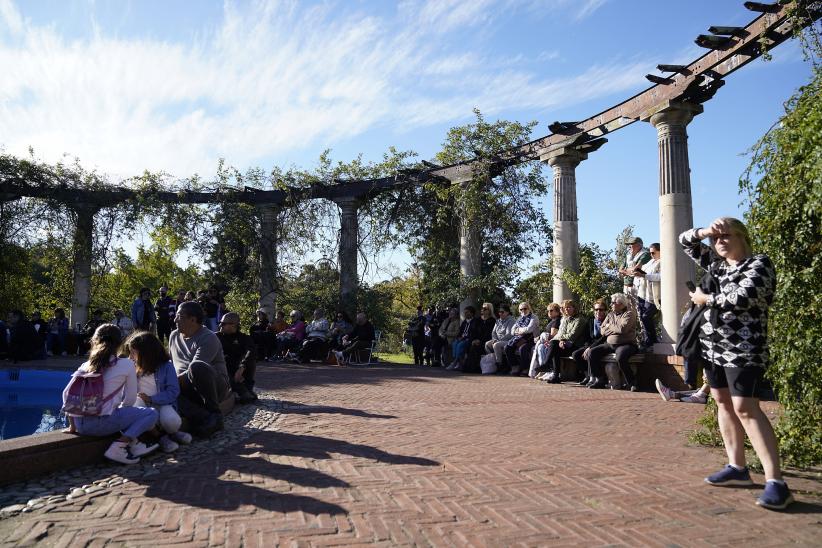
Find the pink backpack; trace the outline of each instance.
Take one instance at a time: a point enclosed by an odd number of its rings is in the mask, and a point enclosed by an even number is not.
[[[77,370],[73,375],[64,393],[62,410],[68,415],[77,416],[98,416],[102,411],[104,404],[113,398],[123,388],[124,384],[107,396],[103,397],[104,385],[103,373],[94,373]]]

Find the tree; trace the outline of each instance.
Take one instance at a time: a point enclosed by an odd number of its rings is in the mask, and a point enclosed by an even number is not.
[[[754,241],[754,251],[767,254],[775,265],[778,277],[776,293],[769,317],[769,336],[771,363],[768,372],[784,411],[777,426],[781,452],[786,461],[798,465],[812,465],[822,463],[822,365],[817,347],[822,337],[822,323],[818,314],[822,307],[822,146],[822,67],[815,61],[809,83],[801,88],[785,103],[785,115],[750,149],[751,161],[739,184],[750,208],[745,218]],[[818,57],[821,51],[817,36],[810,46],[810,54]],[[813,25],[810,29],[815,33],[819,30]]]
[[[536,199],[548,190],[540,161],[530,160],[514,165],[507,165],[502,159],[507,150],[528,143],[536,121],[525,124],[506,121],[487,122],[478,110],[474,110],[475,122],[451,129],[436,159],[440,164],[449,165],[471,160],[474,174],[471,180],[459,185],[441,181],[433,181],[410,191],[406,198],[401,225],[412,253],[415,257],[422,272],[423,291],[428,302],[447,303],[463,300],[465,289],[478,289],[480,300],[487,300],[499,295],[501,287],[512,287],[520,275],[520,264],[531,250],[536,248],[545,253],[551,252],[552,233],[547,220]],[[481,275],[473,279],[459,279],[459,229],[462,215],[480,230],[482,243]]]

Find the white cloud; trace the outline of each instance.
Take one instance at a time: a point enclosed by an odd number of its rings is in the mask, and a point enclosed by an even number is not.
[[[167,171],[180,176],[212,172],[219,156],[238,167],[264,163],[290,164],[289,154],[345,140],[376,129],[404,131],[431,124],[461,121],[475,106],[490,114],[513,109],[545,109],[637,87],[650,62],[640,67],[631,62],[587,69],[581,74],[553,79],[485,52],[472,50],[450,41],[444,30],[487,25],[500,5],[488,0],[472,2],[405,2],[396,15],[378,16],[343,10],[340,4],[322,4],[307,8],[298,1],[262,2],[251,5],[226,3],[221,22],[215,30],[201,29],[194,41],[174,43],[157,39],[112,37],[102,29],[86,38],[65,38],[54,26],[36,27],[7,0],[0,0],[0,142],[9,153],[24,154],[30,145],[45,159],[53,162],[65,152],[112,174],[129,175],[146,169]],[[2,25],[16,34],[13,40],[3,40]],[[543,52],[541,62],[555,58],[554,52]]]
[[[586,18],[592,14],[605,4],[609,0],[585,0],[585,2],[582,2],[577,11],[575,16],[577,20],[581,20]]]
[[[23,29],[23,20],[18,10],[10,0],[0,0],[0,35],[2,35],[3,27],[4,27],[13,35],[17,35],[21,33]]]

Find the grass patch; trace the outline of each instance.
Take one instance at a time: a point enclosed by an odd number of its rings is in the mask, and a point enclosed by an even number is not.
[[[404,364],[413,365],[414,361],[413,356],[405,353],[390,353],[380,352],[375,354],[381,361],[400,364]]]

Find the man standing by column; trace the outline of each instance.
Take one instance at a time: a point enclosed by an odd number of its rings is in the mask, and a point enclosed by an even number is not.
[[[169,336],[169,351],[180,382],[181,392],[178,401],[180,413],[194,424],[193,432],[201,437],[208,437],[215,432],[223,429],[223,418],[219,404],[230,395],[230,384],[222,346],[216,334],[203,326],[204,314],[202,307],[197,302],[184,302],[177,309],[175,320],[177,327]]]
[[[630,296],[635,296],[634,283],[634,269],[648,262],[651,258],[650,253],[643,246],[643,240],[638,237],[630,237],[625,240],[625,244],[629,247],[628,253],[624,267],[619,269],[619,273],[623,275],[623,293]]]

